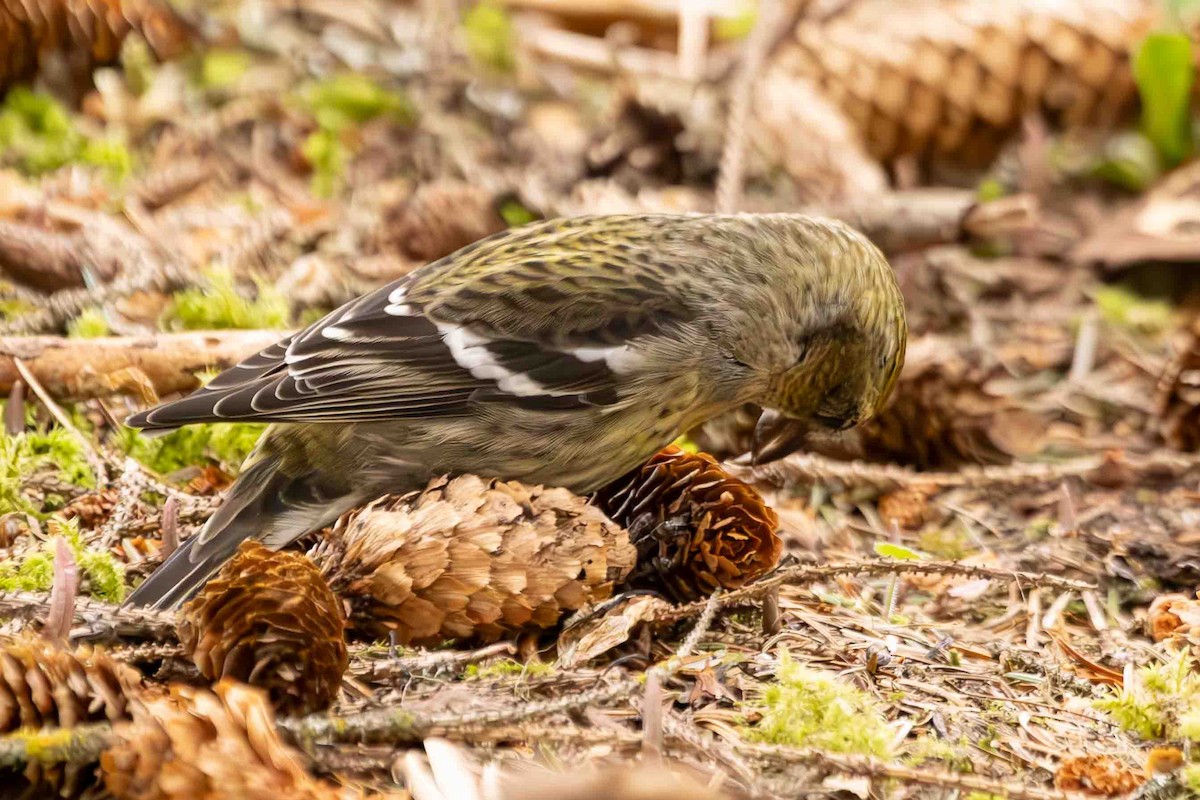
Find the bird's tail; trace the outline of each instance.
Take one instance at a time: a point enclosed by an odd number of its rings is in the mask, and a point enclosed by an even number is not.
[[[200,532],[186,541],[128,597],[126,603],[161,610],[176,608],[196,593],[235,553],[243,540],[256,539],[275,550],[296,538],[331,522],[361,498],[346,491],[341,481],[330,481],[318,470],[294,478],[280,468],[280,460],[277,456],[255,454],[247,463],[223,503]]]

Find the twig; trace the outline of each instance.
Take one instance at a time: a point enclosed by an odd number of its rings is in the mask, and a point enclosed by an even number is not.
[[[740,207],[744,184],[745,154],[752,107],[754,86],[778,27],[790,16],[783,13],[783,0],[762,0],[758,6],[758,18],[746,42],[743,58],[730,84],[729,109],[725,133],[725,141],[716,182],[716,212],[721,213],[735,213]]]
[[[78,631],[72,632],[72,638],[138,638],[162,641],[173,641],[175,637],[175,622],[173,614],[138,608],[124,608],[92,599],[80,597],[76,603],[74,618],[75,622],[89,627],[88,635],[81,637]],[[50,606],[49,594],[30,592],[0,592],[0,617],[19,620],[44,622]]]
[[[924,562],[879,560],[815,566],[799,565],[782,569],[748,586],[726,593],[720,598],[719,607],[728,607],[758,602],[761,598],[782,585],[805,585],[845,575],[935,574],[1018,582],[1025,585],[1054,587],[1061,589],[1088,590],[1096,587],[1086,582],[1037,573],[1010,571],[950,562]],[[657,625],[666,625],[707,613],[711,599],[703,603],[698,602],[670,608],[653,616],[651,621]]]
[[[111,724],[97,723],[61,728],[31,730],[25,729],[0,736],[0,769],[19,768],[31,763],[54,764],[95,762],[112,741],[113,735]]]
[[[804,764],[830,771],[879,779],[891,779],[911,784],[934,786],[966,792],[980,792],[1020,800],[1068,800],[1082,795],[1017,783],[1008,783],[970,774],[937,770],[924,770],[886,763],[870,757],[772,745],[755,745],[747,744],[735,747],[739,754],[775,765]]]
[[[341,743],[417,742],[432,736],[444,736],[463,729],[503,724],[580,709],[632,695],[642,686],[636,678],[625,680],[551,700],[527,703],[508,708],[462,714],[454,713],[423,715],[398,707],[387,707],[346,715],[320,713],[279,721],[279,728],[308,751],[316,744]],[[714,618],[720,595],[718,590],[707,600],[694,627],[674,656],[652,669],[660,671],[664,679],[674,674],[694,649]]]
[[[414,674],[447,668],[456,668],[494,657],[511,656],[517,652],[515,644],[510,641],[496,643],[473,651],[447,651],[425,652],[414,656],[367,662],[359,661],[352,666],[351,671],[357,677],[372,681],[385,681],[396,678],[407,678]]]
[[[1034,485],[1060,482],[1069,477],[1084,477],[1103,466],[1109,457],[1104,454],[1079,458],[1058,464],[1024,463],[994,467],[967,467],[955,472],[920,472],[904,466],[857,461],[847,462],[801,452],[772,463],[750,467],[734,464],[727,465],[731,472],[746,482],[783,486],[814,482],[840,483],[848,487],[872,487],[884,492],[910,486],[924,486],[940,488]],[[1137,475],[1168,473],[1177,475],[1200,467],[1200,454],[1159,451],[1144,456],[1124,455],[1121,464]]]
[[[74,425],[70,419],[50,396],[37,378],[22,360],[14,357],[12,360],[15,368],[21,377],[60,425],[82,444],[83,454],[93,472],[98,490],[103,488],[107,485],[109,477],[106,463],[89,438],[83,435]]]

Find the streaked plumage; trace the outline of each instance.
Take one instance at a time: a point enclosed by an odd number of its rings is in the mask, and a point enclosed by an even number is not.
[[[433,474],[469,472],[590,492],[639,464],[686,429],[748,401],[839,427],[868,417],[889,393],[904,355],[904,310],[892,271],[877,249],[843,224],[794,215],[678,216],[590,216],[545,222],[491,236],[342,307],[316,323],[230,369],[194,394],[132,417],[129,425],[153,429],[221,419],[273,422],[216,515],[135,592],[130,601],[167,608],[183,601],[251,535],[276,548],[333,520],[344,511],[382,494],[419,488]]]

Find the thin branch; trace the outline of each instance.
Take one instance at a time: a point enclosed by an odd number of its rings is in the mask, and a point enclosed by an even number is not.
[[[112,742],[113,734],[111,725],[104,723],[95,723],[63,728],[41,729],[34,730],[24,729],[0,736],[0,769],[20,768],[30,763],[54,764],[71,763],[88,763],[96,761]]]
[[[736,746],[737,753],[778,767],[793,764],[804,764],[834,772],[878,779],[890,779],[910,784],[933,786],[965,792],[980,792],[1020,800],[1070,800],[1083,795],[1018,783],[1005,782],[967,773],[919,769],[886,763],[870,757],[772,745],[745,745]]]
[[[815,566],[801,565],[784,568],[748,586],[726,593],[720,599],[719,608],[756,603],[781,585],[803,585],[823,581],[837,576],[858,575],[930,574],[963,576],[969,578],[1016,582],[1024,585],[1053,587],[1061,589],[1089,590],[1096,587],[1086,582],[1037,573],[1012,571],[948,562],[885,561],[879,560]],[[670,608],[652,618],[653,624],[666,625],[708,613],[711,600]]]

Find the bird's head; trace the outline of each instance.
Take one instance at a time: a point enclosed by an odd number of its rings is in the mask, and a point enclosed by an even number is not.
[[[903,365],[907,334],[903,300],[894,273],[883,254],[867,238],[841,223],[791,215],[770,215],[764,218],[777,244],[758,256],[770,260],[771,281],[756,312],[776,318],[766,338],[739,343],[748,363],[753,362],[765,378],[764,392],[755,402],[786,419],[836,430],[847,429],[872,417],[889,397]]]

